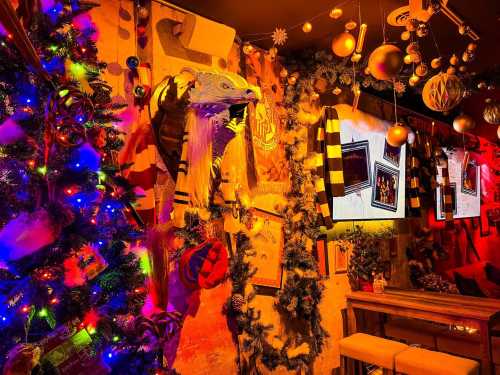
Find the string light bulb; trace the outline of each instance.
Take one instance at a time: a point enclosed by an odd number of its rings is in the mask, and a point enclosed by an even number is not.
[[[310,33],[312,30],[312,24],[308,21],[303,24],[302,29],[304,33]]]

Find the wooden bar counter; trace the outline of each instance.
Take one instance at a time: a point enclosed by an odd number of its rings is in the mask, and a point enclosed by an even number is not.
[[[362,310],[402,317],[425,320],[437,323],[459,325],[478,329],[480,334],[481,360],[481,373],[489,375],[493,374],[491,335],[492,326],[500,321],[500,301],[492,299],[455,295],[387,288],[383,294],[357,291],[347,295],[348,334],[357,333],[356,320],[356,310]]]

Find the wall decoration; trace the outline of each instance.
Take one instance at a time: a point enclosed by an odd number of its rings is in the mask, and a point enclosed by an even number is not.
[[[398,204],[397,204],[399,184],[399,171],[395,169],[388,167],[383,164],[376,162],[375,167],[373,181],[372,202],[372,206],[377,207],[395,212],[397,209]]]
[[[347,273],[348,265],[352,250],[352,243],[345,243],[341,244],[336,241],[334,243],[334,274],[343,274]]]
[[[467,170],[471,178],[475,178],[475,182],[466,181],[466,189],[463,189],[463,171],[464,149],[459,149],[449,150],[444,148],[442,149],[448,158],[448,172],[450,185],[455,186],[456,206],[456,210],[453,215],[453,219],[476,217],[480,216],[480,202],[481,198],[480,179],[480,174],[481,170],[477,165],[472,152],[471,159],[468,164]],[[436,188],[436,216],[437,220],[443,220],[443,203],[441,198],[443,187],[443,179],[440,174],[444,167],[442,163],[437,166],[438,170],[437,181],[438,185]],[[475,195],[473,193],[475,187]]]
[[[326,235],[322,235],[317,239],[315,248],[318,265],[318,271],[321,277],[330,277],[329,261],[329,257],[333,256],[334,252],[333,248],[334,248],[332,241],[328,241]]]
[[[353,113],[350,106],[344,104],[333,107],[338,111],[341,127],[340,137],[342,145],[367,141],[369,150],[369,175],[372,183],[365,185],[363,189],[344,196],[331,198],[332,206],[332,220],[352,220],[375,219],[403,218],[405,214],[405,163],[400,163],[398,168],[394,163],[387,161],[385,133],[390,126],[389,122],[383,121],[359,110]],[[391,170],[391,176],[397,176],[396,189],[392,188],[398,197],[391,198],[390,203],[382,204],[382,197],[374,193],[376,178],[373,173],[379,169],[374,168],[376,164],[386,169],[380,171],[380,175],[388,177],[384,171]],[[402,145],[399,149],[399,160],[406,160],[406,145]],[[352,172],[349,168],[344,168],[344,173],[348,174]],[[372,204],[372,200],[381,204]],[[384,200],[388,199],[384,195]]]
[[[386,140],[386,142],[384,148],[384,154],[383,158],[391,163],[397,167],[399,167],[400,163],[400,155],[401,151],[400,147],[396,147],[389,145]]]
[[[472,195],[477,197],[477,185],[478,181],[477,176],[479,169],[476,165],[475,161],[467,163],[462,173],[462,180],[461,187],[463,193]]]
[[[283,269],[282,268],[282,262],[284,245],[283,232],[283,219],[275,214],[265,212],[261,210],[255,210],[252,215],[256,220],[253,224],[255,228],[259,228],[258,232],[253,232],[251,236],[252,246],[255,251],[255,256],[251,258],[251,264],[256,268],[256,272],[249,281],[253,284],[266,287],[279,288],[281,287]]]
[[[344,178],[345,194],[349,194],[366,188],[371,186],[371,167],[370,160],[369,141],[361,141],[352,143],[344,144],[342,146],[342,159],[344,174]]]

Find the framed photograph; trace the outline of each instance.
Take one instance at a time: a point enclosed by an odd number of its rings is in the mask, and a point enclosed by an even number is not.
[[[478,168],[475,162],[471,160],[462,172],[462,193],[477,196],[477,180]]]
[[[281,288],[283,269],[282,262],[284,247],[283,224],[283,220],[281,216],[261,210],[256,209],[254,213],[255,222],[254,225],[260,228],[260,231],[251,237],[252,246],[255,254],[251,261],[252,265],[256,267],[257,271],[250,281],[254,285],[273,288]]]
[[[389,167],[379,162],[375,162],[373,183],[372,196],[372,206],[386,210],[396,212],[398,204],[399,176],[399,171]]]
[[[318,237],[316,244],[316,257],[318,264],[318,271],[321,277],[327,277],[330,275],[329,262],[329,250],[332,246],[332,241],[327,241],[326,235],[322,235]]]
[[[345,194],[349,194],[354,192],[359,191],[371,186],[371,176],[369,152],[369,141],[361,141],[347,144],[342,144],[342,158],[344,178]]]
[[[342,274],[347,273],[348,265],[352,249],[352,243],[341,243],[340,241],[336,241],[332,243],[334,251],[334,274]],[[347,250],[343,251],[342,252],[342,248],[346,248],[347,246]]]
[[[400,164],[400,156],[401,148],[399,147],[394,147],[390,145],[385,141],[383,158],[395,166],[399,168]]]
[[[450,183],[452,202],[453,213],[455,217],[456,216],[458,211],[457,202],[457,188],[456,183]],[[444,190],[439,185],[438,190],[439,188],[441,202],[440,206],[439,219],[443,219],[445,218],[445,214],[443,209],[445,204],[444,203]]]

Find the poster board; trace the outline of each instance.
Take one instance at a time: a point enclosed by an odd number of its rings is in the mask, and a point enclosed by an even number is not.
[[[452,192],[453,219],[480,217],[481,184],[480,179],[481,168],[472,155],[470,158],[464,174],[463,171],[464,150],[460,149],[450,150],[443,148],[448,158],[448,169],[450,184]],[[438,185],[436,191],[436,220],[444,220],[443,205],[443,196],[441,187],[439,185],[442,181],[440,179],[441,173],[438,173],[437,180]],[[439,170],[443,166],[438,166]]]
[[[341,197],[333,197],[332,212],[332,217],[334,221],[347,220],[386,219],[405,218],[405,174],[406,144],[399,148],[392,147],[386,143],[385,134],[391,123],[377,118],[359,110],[353,111],[351,106],[344,104],[334,106],[338,113],[341,129],[340,136],[341,140],[345,188],[346,194]]]

